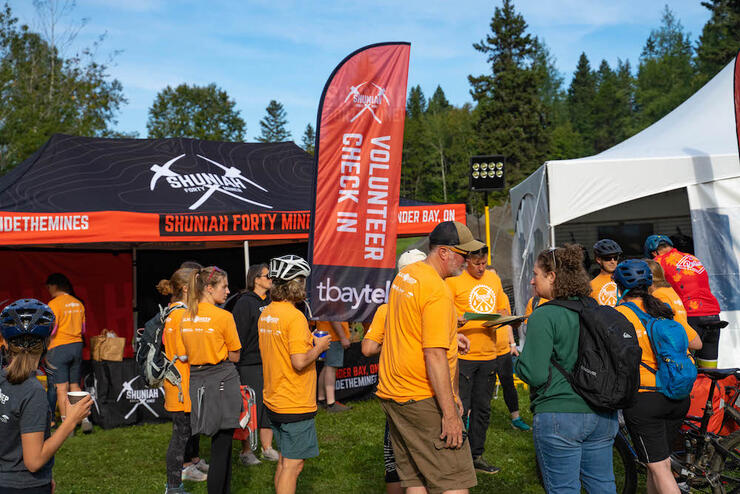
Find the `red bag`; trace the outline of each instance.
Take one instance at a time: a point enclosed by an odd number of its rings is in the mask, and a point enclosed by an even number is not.
[[[695,423],[698,427],[700,420],[704,413],[712,381],[709,377],[699,374],[695,382],[690,395],[691,403],[688,415],[700,418]],[[715,434],[719,434],[721,429],[724,416],[725,396],[725,388],[721,381],[717,381],[712,399],[712,404],[713,414],[710,419],[707,430]],[[683,429],[689,429],[684,424]]]
[[[725,389],[724,399],[726,406],[730,406],[733,401],[740,391],[740,383],[734,375],[731,375],[721,381]],[[732,418],[728,413],[727,416],[721,429],[719,434],[723,436],[728,435],[740,428],[736,422]],[[735,409],[740,412],[740,398],[735,403]]]
[[[240,415],[240,428],[235,429],[233,437],[236,440],[249,440],[252,451],[256,449],[257,445],[258,431],[257,422],[256,396],[253,389],[245,384],[240,386],[243,403],[242,412]]]

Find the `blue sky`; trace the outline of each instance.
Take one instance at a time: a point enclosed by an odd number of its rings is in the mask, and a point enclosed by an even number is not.
[[[108,35],[97,53],[102,62],[114,51],[119,51],[109,72],[121,82],[128,102],[117,116],[119,131],[135,131],[146,138],[147,111],[159,90],[183,83],[205,85],[213,82],[230,94],[247,124],[247,141],[254,141],[268,102],[274,98],[284,104],[294,140],[299,141],[307,123],[315,124],[319,96],[331,71],[348,53],[367,44],[384,41],[411,41],[409,87],[418,83],[429,97],[439,83],[452,103],[458,105],[471,101],[467,76],[488,71],[484,56],[471,47],[487,34],[493,11],[500,1],[432,0],[308,1],[266,0],[78,0],[75,9],[58,24],[61,31],[85,17],[88,21],[66,53],[70,54],[79,46],[90,46],[101,33]],[[665,3],[641,0],[519,0],[514,3],[529,25],[529,31],[543,39],[555,58],[557,66],[568,82],[581,52],[585,52],[595,67],[605,58],[613,67],[618,58],[629,59],[635,69],[647,35],[658,26]],[[671,9],[695,42],[709,16],[699,0],[670,2]],[[10,0],[10,6],[23,23],[36,27],[41,26],[30,0]]]

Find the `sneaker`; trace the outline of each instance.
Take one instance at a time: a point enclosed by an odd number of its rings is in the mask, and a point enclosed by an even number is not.
[[[326,400],[317,400],[317,404],[319,408],[324,409],[326,408]]]
[[[84,434],[89,434],[93,432],[93,425],[89,419],[90,418],[84,418],[81,424],[81,429]]]
[[[326,406],[326,410],[330,413],[336,413],[351,410],[351,407],[343,404],[337,401],[336,400],[333,404],[329,405]]]
[[[239,459],[240,463],[245,466],[251,466],[261,464],[261,462],[250,449],[245,453],[239,453]]]
[[[207,481],[207,474],[201,471],[193,464],[192,464],[184,468],[183,469],[181,477],[183,481],[187,480],[197,482]]]
[[[531,427],[527,424],[525,423],[521,417],[517,417],[516,419],[511,420],[511,424],[512,428],[517,429],[523,431],[527,431],[531,430]]]
[[[180,486],[175,488],[171,487],[166,487],[165,494],[190,494],[189,492],[185,490],[183,484],[180,484]]]
[[[209,465],[205,460],[201,458],[197,463],[194,463],[195,467],[200,471],[204,473],[208,473],[209,469]]]
[[[264,460],[276,462],[279,461],[279,454],[275,449],[270,447],[271,448],[263,449],[262,452],[262,456]]]
[[[491,465],[487,463],[487,461],[481,456],[473,458],[473,463],[475,470],[483,473],[490,474],[496,474],[500,472],[500,468]]]

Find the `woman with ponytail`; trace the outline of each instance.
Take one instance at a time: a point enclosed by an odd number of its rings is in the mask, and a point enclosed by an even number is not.
[[[187,286],[193,270],[189,268],[179,268],[170,279],[161,279],[156,288],[161,294],[170,296],[169,308],[173,308],[165,321],[162,339],[167,360],[173,361],[182,378],[180,389],[166,380],[163,383],[165,398],[165,409],[171,414],[173,430],[166,457],[167,475],[166,494],[181,494],[186,492],[182,484],[182,480],[199,481],[206,481],[208,466],[206,462],[199,458],[199,435],[192,435],[190,421],[191,403],[189,390],[190,372],[185,349],[180,334],[182,320],[187,308],[184,301],[187,293]]]
[[[546,303],[537,307],[528,319],[528,329],[526,341],[515,367],[516,374],[530,385],[534,443],[545,489],[549,493],[581,493],[581,482],[585,491],[592,493],[616,493],[612,462],[613,441],[618,429],[617,412],[602,412],[592,409],[582,397],[574,391],[566,378],[551,362],[556,362],[568,371],[572,371],[578,356],[580,324],[578,313],[560,306]],[[537,257],[531,282],[538,297],[549,300],[566,299],[587,299],[591,294],[590,279],[583,266],[583,249],[578,245],[568,245],[543,251]]]
[[[232,439],[234,429],[239,426],[239,418],[242,408],[239,376],[234,363],[239,361],[241,345],[233,316],[228,312],[216,306],[225,302],[229,293],[227,273],[218,267],[212,266],[200,269],[192,269],[186,291],[187,309],[183,317],[181,327],[181,339],[190,367],[191,433],[211,436],[211,463],[208,474],[208,494],[221,494],[230,492],[231,473]]]
[[[690,405],[690,397],[680,400],[672,400],[656,390],[656,375],[649,369],[657,369],[657,363],[646,329],[635,312],[627,305],[619,305],[615,308],[624,315],[634,326],[642,352],[642,360],[640,368],[640,387],[637,399],[633,406],[623,411],[625,421],[640,461],[646,464],[648,472],[647,479],[647,493],[652,494],[679,494],[680,490],[671,469],[670,458],[673,442]],[[627,260],[619,264],[613,274],[621,304],[630,302],[653,318],[674,319],[674,312],[672,307],[652,295],[650,291],[653,281],[651,270],[647,263],[641,260]],[[689,349],[701,349],[701,341],[698,335],[689,325],[684,327],[689,343]]]
[[[70,404],[66,394],[58,397],[59,401],[65,403],[66,417],[54,434],[50,434],[50,415],[46,397],[42,386],[34,374],[46,352],[49,339],[55,324],[55,317],[50,307],[34,299],[21,299],[5,307],[0,315],[0,332],[6,341],[8,366],[0,369],[0,494],[49,494],[53,492],[52,468],[55,454],[81,421],[88,416],[93,401],[88,394],[74,404]]]

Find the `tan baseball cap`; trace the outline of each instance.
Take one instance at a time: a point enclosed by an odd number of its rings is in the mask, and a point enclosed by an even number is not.
[[[469,228],[465,225],[456,221],[446,221],[439,223],[429,235],[429,241],[430,245],[450,246],[462,251],[471,252],[479,250],[487,245],[475,239]]]

